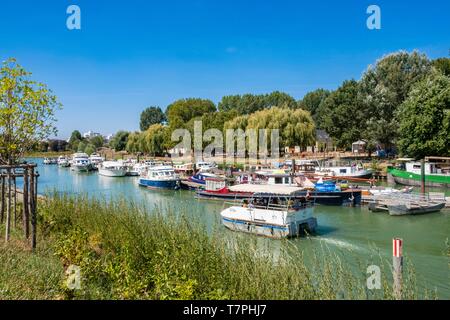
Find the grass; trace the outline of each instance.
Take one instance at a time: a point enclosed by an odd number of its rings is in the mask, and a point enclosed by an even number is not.
[[[35,255],[13,243],[0,249],[0,298],[13,299],[191,299],[392,299],[390,280],[384,277],[381,289],[370,293],[366,288],[365,266],[362,273],[352,271],[340,254],[336,254],[325,248],[316,253],[306,264],[303,253],[287,241],[280,241],[279,249],[274,250],[254,236],[230,232],[219,226],[210,230],[184,212],[175,212],[169,208],[157,206],[150,208],[121,200],[111,201],[90,199],[85,196],[71,196],[54,194],[40,204],[39,229],[39,249]],[[417,290],[413,268],[406,268],[404,292],[404,299],[434,298],[429,292]],[[71,265],[79,266],[81,271],[81,289],[70,290],[65,284],[64,271]],[[384,261],[378,261],[380,266],[388,267]],[[390,273],[386,269],[383,274]]]

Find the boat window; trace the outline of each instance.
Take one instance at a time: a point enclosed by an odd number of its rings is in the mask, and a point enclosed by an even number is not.
[[[413,169],[421,169],[421,165],[420,164],[418,165],[413,165]]]
[[[283,182],[282,178],[280,177],[275,177],[275,184],[282,184]]]
[[[347,169],[343,168],[345,169],[340,169],[340,173],[347,173]]]
[[[285,177],[285,184],[289,184],[290,183],[289,179],[290,181],[289,177]]]

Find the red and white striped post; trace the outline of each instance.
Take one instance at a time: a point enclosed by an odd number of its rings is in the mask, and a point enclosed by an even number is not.
[[[403,244],[403,240],[399,238],[394,238],[393,241],[393,278],[394,282],[393,287],[393,295],[396,300],[401,300],[402,296],[402,279],[403,263],[402,248]]]

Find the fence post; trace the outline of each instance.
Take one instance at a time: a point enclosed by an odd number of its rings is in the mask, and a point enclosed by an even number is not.
[[[399,238],[394,238],[393,241],[393,281],[394,279],[393,287],[393,291],[394,299],[398,300],[402,300],[402,279],[403,265],[403,261],[402,250],[403,240]]]
[[[5,237],[5,242],[9,242],[11,223],[11,200],[12,196],[11,187],[11,170],[9,167],[7,171],[8,187],[8,195],[6,218]]]
[[[0,219],[0,223],[3,223],[4,219],[5,209],[5,177],[2,170],[0,170],[1,186],[1,196],[0,194],[1,199],[0,200],[1,204]]]
[[[25,238],[29,240],[29,234],[30,230],[29,225],[29,195],[28,191],[29,187],[29,179],[28,168],[27,166],[24,170],[24,174],[23,179],[24,179],[23,184],[23,223],[25,234]]]

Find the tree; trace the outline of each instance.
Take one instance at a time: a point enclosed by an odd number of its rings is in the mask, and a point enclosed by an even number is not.
[[[81,134],[78,130],[74,130],[71,135],[71,136],[69,140],[69,147],[73,150],[75,151],[78,150],[78,145],[83,139],[82,135]]]
[[[134,132],[129,134],[128,139],[126,146],[126,151],[129,153],[145,152],[145,150],[142,150],[140,147],[140,136],[144,134],[139,132]]]
[[[57,131],[54,125],[56,110],[61,109],[62,105],[57,100],[57,98],[45,84],[31,80],[31,73],[28,72],[17,63],[15,59],[9,59],[2,63],[0,70],[0,162],[7,163],[14,163],[26,152],[32,149],[36,142],[41,141],[45,139],[52,134],[55,136]]]
[[[365,127],[365,122],[367,114],[363,106],[363,101],[359,94],[359,83],[354,80],[344,81],[344,82],[339,88],[331,93],[323,102],[319,107],[320,111],[323,115],[322,124],[322,128],[335,140],[337,147],[348,149],[353,142],[362,138]]]
[[[273,107],[274,106],[284,106],[290,108],[296,108],[297,104],[294,98],[287,94],[279,91],[276,91],[269,94],[257,95],[250,94],[238,95],[224,96],[218,105],[219,111],[225,111],[236,110],[239,115],[251,114],[257,111]]]
[[[184,128],[184,124],[190,120],[195,117],[201,116],[207,113],[212,113],[216,111],[216,108],[213,102],[209,100],[194,98],[187,99],[181,99],[176,101],[168,106],[166,112],[167,117],[169,124],[172,128]]]
[[[149,153],[154,156],[162,155],[166,149],[165,146],[165,133],[164,131],[168,128],[160,124],[154,124],[147,129],[144,133],[145,137],[146,148]]]
[[[305,147],[314,143],[315,139],[315,125],[309,112],[301,109],[294,109],[274,107],[273,108],[262,110],[249,115],[239,116],[230,121],[226,122],[224,129],[241,129],[246,131],[248,130],[255,129],[257,133],[261,129],[266,129],[267,133],[268,145],[272,144],[270,140],[272,130],[277,129],[279,130],[279,142],[281,146],[297,146]]]
[[[439,58],[432,61],[434,67],[442,73],[447,76],[450,77],[450,58],[445,58],[445,57],[443,58]]]
[[[113,137],[110,142],[110,147],[114,149],[116,151],[121,151],[125,150],[126,147],[129,134],[129,132],[125,131],[118,131]]]
[[[140,118],[140,127],[141,131],[144,131],[148,129],[151,125],[156,124],[160,124],[164,121],[166,121],[166,117],[165,115],[159,107],[152,106],[147,108],[141,113]]]
[[[298,102],[298,107],[307,111],[309,111],[315,123],[318,128],[322,128],[322,120],[325,114],[321,114],[322,109],[319,108],[323,101],[330,95],[330,91],[323,89],[318,89],[313,91],[306,94],[303,99]]]
[[[387,147],[395,143],[397,136],[398,120],[395,116],[398,108],[406,98],[412,86],[426,77],[432,70],[431,63],[426,56],[417,52],[409,53],[402,51],[388,55],[377,61],[376,66],[370,66],[363,76],[361,80],[360,90],[364,101],[364,108],[367,112],[366,121],[366,131],[368,136],[386,146]]]
[[[85,150],[87,146],[87,145],[84,141],[80,141],[77,146],[77,152],[85,152]]]
[[[96,148],[93,144],[89,143],[85,148],[84,152],[89,155],[93,154],[96,150]]]
[[[95,136],[89,139],[89,143],[93,145],[96,149],[99,148],[101,148],[104,144],[104,138],[102,136],[98,135],[99,136]]]
[[[441,156],[450,156],[450,78],[437,72],[435,72],[414,86],[408,97],[399,109],[398,114],[400,121],[400,125],[399,129],[400,137],[398,145],[401,153],[410,157],[421,158],[432,155]]]

